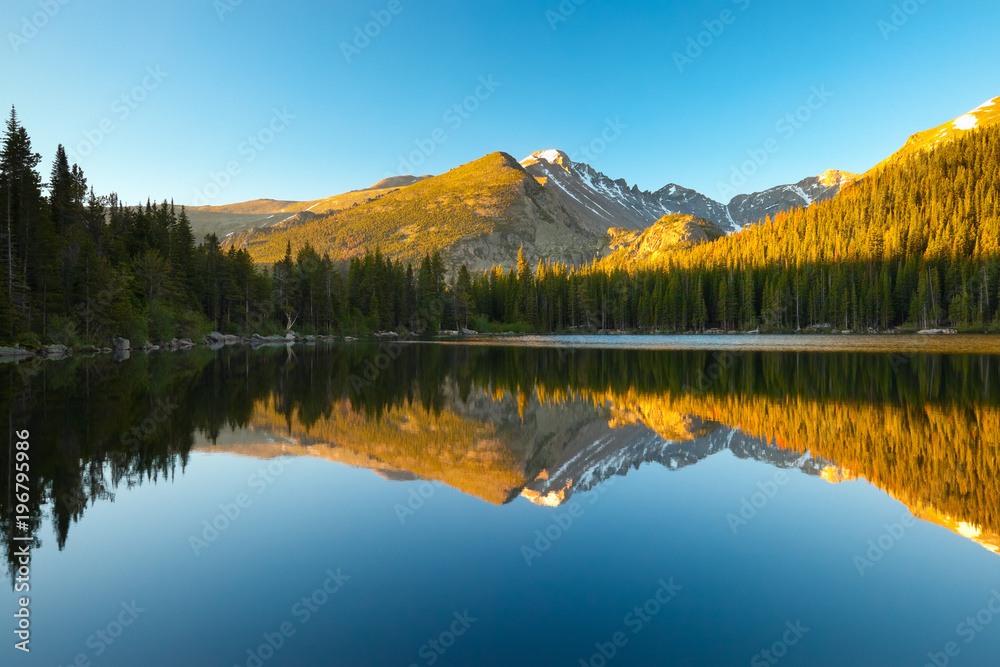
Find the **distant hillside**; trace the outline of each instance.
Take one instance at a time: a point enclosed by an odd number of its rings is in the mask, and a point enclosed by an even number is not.
[[[253,228],[265,227],[291,220],[297,213],[310,212],[321,214],[341,210],[366,203],[384,195],[430,177],[403,176],[385,179],[366,189],[344,193],[323,199],[304,202],[263,199],[221,206],[189,207],[187,211],[196,239],[202,239],[206,234],[214,233],[221,238]]]
[[[259,199],[250,201],[226,205],[216,206],[188,207],[188,211],[219,213],[238,215],[267,215],[282,212],[288,207],[300,203],[293,201],[266,199]]]
[[[417,176],[404,175],[386,178],[372,186],[358,191],[363,192],[375,190],[385,190],[409,186],[432,177],[431,175]]]

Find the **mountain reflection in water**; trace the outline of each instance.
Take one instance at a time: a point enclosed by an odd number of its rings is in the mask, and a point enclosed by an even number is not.
[[[28,426],[33,441],[32,526],[39,526],[43,505],[49,503],[60,547],[91,504],[112,498],[117,489],[181,475],[192,449],[231,452],[258,457],[308,455],[371,469],[391,479],[432,479],[499,506],[519,496],[552,507],[647,462],[678,471],[723,451],[838,482],[862,478],[906,504],[916,517],[942,525],[996,552],[1000,547],[1000,358],[984,355],[607,350],[423,345],[398,347],[399,356],[370,381],[363,375],[381,349],[371,344],[262,350],[235,349],[142,357],[118,365],[104,358],[4,366],[0,394],[11,428]],[[7,558],[12,554],[10,489],[3,489],[0,504]]]

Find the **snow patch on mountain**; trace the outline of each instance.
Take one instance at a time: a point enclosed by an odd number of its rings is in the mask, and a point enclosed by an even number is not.
[[[974,115],[970,113],[960,117],[953,122],[954,127],[960,130],[964,130],[966,131],[974,129],[978,123],[978,118]]]
[[[803,188],[797,185],[793,185],[791,186],[787,186],[788,190],[799,196],[805,203],[807,207],[812,205],[814,201],[813,198],[808,195]]]

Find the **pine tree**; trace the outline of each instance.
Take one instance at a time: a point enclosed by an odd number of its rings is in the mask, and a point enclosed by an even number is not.
[[[52,217],[57,233],[65,231],[77,218],[74,192],[76,188],[73,175],[70,170],[65,150],[62,144],[58,144],[56,157],[52,167],[49,186],[50,195],[49,200],[52,212]]]
[[[459,329],[468,329],[469,317],[469,312],[472,300],[472,286],[471,276],[466,265],[462,264],[459,270],[458,277],[455,286],[454,292],[456,308],[456,315],[459,321]]]

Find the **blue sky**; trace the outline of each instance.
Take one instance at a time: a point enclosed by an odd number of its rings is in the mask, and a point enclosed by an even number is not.
[[[779,148],[735,191],[756,191],[835,168],[863,172],[902,145],[909,135],[956,117],[1000,93],[1000,6],[992,0],[841,0],[831,3],[719,0],[693,1],[513,0],[460,3],[425,0],[360,0],[334,3],[300,0],[175,0],[163,4],[118,0],[5,0],[0,11],[0,106],[15,105],[48,169],[57,143],[65,144],[99,193],[116,191],[128,202],[172,198],[179,203],[227,203],[262,197],[305,201],[364,187],[403,169],[436,174],[500,149],[520,159],[537,149],[560,148],[611,176],[652,191],[673,182],[724,200],[719,184],[731,182],[733,171],[774,138]],[[809,120],[777,128],[782,118],[798,111]],[[386,25],[370,24],[368,41],[356,37],[377,17]]]

